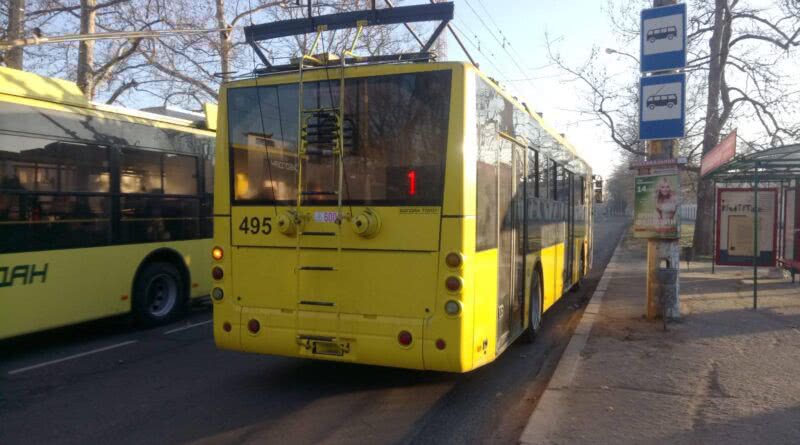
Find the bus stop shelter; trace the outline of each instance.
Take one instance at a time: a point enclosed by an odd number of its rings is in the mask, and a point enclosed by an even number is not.
[[[800,224],[797,212],[800,208],[797,204],[800,195],[797,191],[800,184],[800,144],[796,144],[773,148],[737,157],[707,175],[714,182],[715,204],[714,215],[715,239],[715,258],[711,265],[717,264],[719,248],[721,221],[718,221],[719,195],[719,186],[742,188],[746,190],[752,189],[753,211],[752,223],[753,227],[752,240],[753,294],[753,308],[758,309],[758,270],[761,251],[759,244],[759,192],[768,189],[777,191],[776,225],[777,229],[775,244],[775,256],[777,264],[791,272],[793,279],[795,274],[800,272],[800,250],[796,246],[797,238],[793,235]],[[791,237],[791,249],[787,248],[787,236]],[[787,208],[793,211],[787,213]]]

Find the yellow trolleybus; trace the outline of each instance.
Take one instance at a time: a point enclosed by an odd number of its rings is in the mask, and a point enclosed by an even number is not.
[[[224,85],[221,92],[221,123],[217,136],[214,233],[214,334],[218,347],[248,352],[412,368],[464,372],[493,361],[515,338],[534,335],[543,313],[586,274],[591,260],[591,170],[563,138],[469,63],[372,63],[269,74]]]
[[[214,133],[207,124],[216,125],[215,109],[209,107],[205,123],[90,103],[75,84],[0,67],[0,339],[131,311],[145,323],[161,323],[180,314],[190,298],[208,294],[210,287],[211,212]]]

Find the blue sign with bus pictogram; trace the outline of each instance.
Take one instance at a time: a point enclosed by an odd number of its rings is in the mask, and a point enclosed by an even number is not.
[[[685,134],[685,96],[686,74],[681,74],[645,77],[641,79],[640,94],[640,140],[656,140],[682,138]]]
[[[686,4],[672,5],[642,10],[641,17],[641,73],[651,72],[673,70],[686,67],[686,46],[687,12]]]

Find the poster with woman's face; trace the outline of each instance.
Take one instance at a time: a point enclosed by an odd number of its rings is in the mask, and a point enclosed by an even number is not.
[[[636,238],[657,239],[675,239],[680,237],[680,176],[675,173],[637,176],[635,180],[635,198],[634,233]]]

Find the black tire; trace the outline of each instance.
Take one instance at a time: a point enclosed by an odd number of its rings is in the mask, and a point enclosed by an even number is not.
[[[573,287],[573,290],[577,290],[581,289],[584,277],[585,277],[585,266],[586,268],[585,259],[585,251],[586,250],[582,249],[580,257],[579,266],[579,275],[576,282]]]
[[[541,281],[538,271],[534,270],[532,277],[531,285],[530,302],[528,306],[529,324],[525,331],[521,337],[525,343],[532,343],[535,339],[541,325],[542,315],[542,303],[543,297]]]
[[[187,290],[182,275],[173,264],[165,262],[153,262],[145,265],[138,276],[134,284],[133,301],[133,312],[138,322],[147,325],[157,325],[171,321],[184,314],[187,307],[188,297]]]

